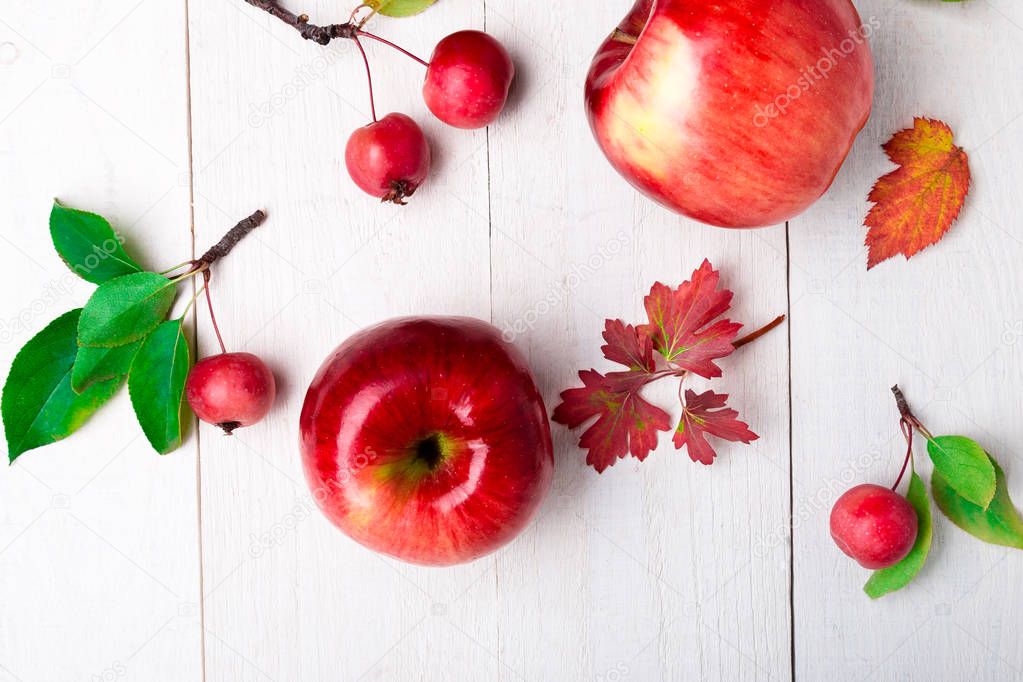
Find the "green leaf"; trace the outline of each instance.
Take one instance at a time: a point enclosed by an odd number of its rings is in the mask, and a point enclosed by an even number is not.
[[[887,568],[875,571],[864,587],[864,591],[872,598],[875,599],[902,588],[909,584],[922,568],[926,561],[932,543],[932,518],[925,484],[915,472],[912,472],[907,499],[916,511],[918,522],[918,532],[916,540],[909,554],[899,563]]]
[[[183,330],[182,321],[179,319],[162,323],[144,342],[133,360],[128,380],[130,397],[138,420],[151,445],[162,454],[166,454],[180,446],[182,439],[182,423],[181,416],[185,384],[191,365],[189,349]]]
[[[117,377],[123,377],[128,374],[133,358],[141,345],[142,341],[137,341],[131,344],[109,348],[101,347],[80,347],[73,367],[71,379],[73,391],[80,393],[96,382],[108,380]]]
[[[993,458],[989,458],[996,474],[996,492],[986,510],[958,495],[953,486],[936,470],[931,477],[932,491],[936,504],[949,519],[963,530],[988,543],[1023,549],[1023,520],[1009,497],[1004,472]]]
[[[66,207],[55,201],[50,216],[50,231],[54,246],[61,258],[73,272],[86,281],[99,284],[117,277],[142,271],[141,267],[124,251],[120,240],[106,219],[95,214]]]
[[[973,440],[960,436],[940,436],[928,441],[927,448],[936,470],[960,496],[985,509],[995,495],[996,483],[995,470],[990,459],[983,449]]]
[[[26,343],[16,356],[4,387],[0,408],[5,429],[10,462],[26,451],[61,440],[75,431],[114,394],[121,384],[120,379],[98,383],[78,395],[71,388],[71,374],[78,349],[76,335],[81,309],[75,309],[59,317]]]
[[[142,272],[119,277],[101,284],[93,294],[82,311],[78,333],[78,341],[81,346],[108,347],[123,345],[142,339],[155,329],[165,317],[173,302],[177,286],[170,280],[156,273]]]
[[[383,15],[398,18],[413,16],[422,12],[434,4],[438,0],[367,0],[366,5]]]

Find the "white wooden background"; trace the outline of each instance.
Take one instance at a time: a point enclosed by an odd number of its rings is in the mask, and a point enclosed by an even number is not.
[[[630,4],[444,0],[418,19],[375,21],[373,28],[426,57],[437,39],[458,28],[485,27],[509,46],[520,71],[510,109],[489,131],[453,131],[429,117],[418,93],[422,72],[399,55],[371,44],[381,111],[407,111],[425,126],[437,158],[432,177],[406,209],[378,205],[357,191],[341,170],[344,141],[369,115],[360,66],[350,44],[321,49],[238,0],[6,0],[0,8],[0,366],[47,321],[84,301],[91,288],[67,274],[48,243],[47,216],[53,196],[109,216],[148,265],[171,265],[208,245],[239,218],[265,206],[271,220],[218,268],[215,287],[228,344],[267,357],[279,378],[279,401],[270,419],[227,440],[204,425],[167,458],[149,451],[123,394],[69,441],[28,454],[0,473],[0,681],[91,680],[624,680],[1019,679],[1023,674],[1023,556],[970,539],[941,518],[929,564],[912,587],[872,604],[860,590],[867,573],[838,553],[827,533],[827,513],[837,494],[856,481],[889,482],[898,468],[900,435],[888,387],[897,380],[932,430],[975,436],[1004,464],[1016,500],[1023,500],[1021,226],[1017,204],[1023,184],[1023,6],[1014,0],[858,0],[862,18],[881,22],[872,39],[877,66],[876,111],[827,197],[788,226],[732,233],[688,223],[637,196],[603,161],[583,118],[582,83],[592,52]],[[316,512],[301,476],[296,424],[306,385],[324,355],[364,325],[397,315],[449,312],[531,327],[516,340],[531,361],[550,409],[581,367],[605,367],[598,350],[603,317],[641,318],[641,298],[655,280],[681,282],[707,256],[737,295],[734,318],[755,326],[787,311],[791,324],[727,360],[723,388],[762,438],[750,447],[723,447],[714,467],[696,466],[667,442],[643,464],[625,460],[600,477],[585,466],[574,435],[554,425],[558,474],[538,520],[507,549],[471,565],[445,570],[413,568],[372,554],[343,537]],[[946,120],[970,153],[975,182],[964,217],[944,242],[908,262],[892,261],[866,273],[862,222],[870,183],[890,168],[878,145],[920,113]],[[351,8],[338,0],[312,0],[300,7],[321,21],[342,20]],[[197,316],[199,346],[213,350],[207,317]]]

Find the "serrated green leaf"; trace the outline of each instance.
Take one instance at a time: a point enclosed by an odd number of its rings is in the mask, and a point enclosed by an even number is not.
[[[996,473],[996,492],[989,505],[985,509],[963,498],[939,472],[935,471],[931,476],[932,493],[938,507],[952,522],[963,530],[988,543],[1023,549],[1023,519],[1009,496],[1004,472],[993,458],[989,458]]]
[[[928,441],[927,449],[937,471],[960,496],[985,509],[995,495],[996,481],[995,471],[990,459],[981,446],[971,439],[960,436],[940,436]]]
[[[90,298],[83,310],[79,324],[78,341],[81,346],[112,347],[127,344],[141,339],[157,328],[172,306],[177,286],[170,280],[153,272],[142,272],[116,278],[100,285]]]
[[[160,454],[166,454],[180,446],[183,432],[181,415],[183,403],[185,382],[191,366],[189,347],[183,331],[182,321],[178,319],[162,323],[143,343],[132,363],[128,381],[130,397],[137,418],[149,442]]]
[[[110,348],[102,347],[80,347],[73,366],[71,378],[73,390],[77,393],[81,393],[94,383],[118,377],[123,377],[128,374],[132,361],[142,342],[141,340],[130,344]]]
[[[931,546],[933,529],[931,512],[925,484],[916,473],[912,472],[907,498],[916,512],[918,520],[918,532],[916,540],[909,554],[901,561],[893,566],[875,571],[864,587],[864,591],[874,600],[908,585],[920,571],[925,563]]]
[[[75,309],[59,317],[26,343],[16,356],[4,387],[0,404],[11,463],[26,451],[61,440],[75,431],[116,392],[122,382],[118,379],[97,383],[81,394],[74,393],[71,386],[71,375],[78,349],[76,338],[81,309]]]
[[[124,251],[120,240],[106,219],[99,215],[66,207],[55,201],[50,216],[50,233],[55,248],[66,265],[82,279],[97,284],[125,275],[144,270]]]
[[[400,18],[413,16],[424,11],[434,4],[438,0],[370,0],[365,4],[370,7],[382,15],[395,18]]]

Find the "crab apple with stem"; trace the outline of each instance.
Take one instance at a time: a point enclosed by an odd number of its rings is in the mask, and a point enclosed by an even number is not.
[[[504,109],[515,73],[515,67],[508,52],[500,42],[485,32],[474,30],[458,31],[443,38],[436,46],[428,63],[395,43],[358,28],[354,39],[365,37],[389,46],[425,67],[427,71],[423,86],[423,96],[428,108],[441,121],[456,128],[473,129],[485,127],[494,121]]]
[[[222,353],[201,360],[190,370],[185,385],[185,396],[194,413],[200,420],[219,426],[228,436],[237,428],[257,423],[269,412],[275,399],[276,387],[273,374],[261,359],[250,353],[228,353],[214,311],[210,289],[211,265],[232,250],[237,243],[265,220],[265,212],[257,211],[234,227],[221,240],[198,259],[188,262],[189,268],[179,279],[201,274],[212,325]],[[182,266],[176,266],[171,272]]]
[[[275,381],[272,373],[264,362],[253,354],[241,352],[223,353],[202,359],[194,366],[189,374],[185,387],[186,397],[194,413],[201,420],[220,427],[228,436],[237,428],[252,425],[262,420],[271,409],[276,395]]]
[[[900,426],[907,441],[907,452],[900,472],[893,486],[889,488],[874,484],[861,484],[847,491],[835,502],[830,517],[830,531],[835,542],[842,551],[867,569],[883,569],[898,563],[908,555],[916,541],[919,522],[916,512],[907,499],[896,492],[899,485],[912,459],[913,429],[922,427],[906,406],[898,387],[893,387],[901,412]]]
[[[245,0],[250,4],[270,14],[298,31],[303,38],[325,46],[337,38],[354,40],[358,44],[361,37],[387,45],[427,68],[422,94],[429,109],[442,121],[455,127],[469,129],[484,127],[495,120],[505,106],[509,89],[515,74],[514,66],[507,51],[501,43],[485,32],[473,30],[459,31],[443,38],[436,46],[429,62],[387,39],[364,30],[363,26],[372,14],[357,21],[358,7],[347,23],[318,26],[310,23],[307,14],[297,15],[280,6],[276,0]],[[359,44],[364,60],[365,53]]]
[[[515,72],[513,62],[504,46],[491,36],[481,31],[467,30],[449,35],[440,41],[431,56],[423,89],[423,96],[430,111],[442,121],[457,128],[470,129],[485,127],[495,120],[504,108]]]
[[[415,192],[427,176],[430,168],[431,156],[429,145],[422,131],[412,118],[400,113],[392,113],[356,130],[349,139],[345,151],[345,163],[351,178],[363,191],[386,202],[391,202],[401,205]]]
[[[902,560],[912,548],[918,532],[918,520],[915,510],[905,498],[888,488],[875,484],[861,484],[844,493],[835,503],[830,516],[830,528],[833,539],[841,550],[864,567],[870,569],[879,569],[891,566]]]

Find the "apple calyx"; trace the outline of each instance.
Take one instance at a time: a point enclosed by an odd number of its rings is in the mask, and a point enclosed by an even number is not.
[[[399,466],[395,472],[410,483],[416,483],[434,475],[449,461],[459,448],[457,441],[439,432],[434,432],[413,442],[408,449],[408,454],[403,461],[404,466]]]
[[[381,198],[381,203],[393,203],[397,205],[408,205],[406,199],[412,196],[418,188],[405,180],[395,180],[390,182],[391,190]]]
[[[225,435],[229,436],[233,435],[233,431],[238,428],[241,427],[241,423],[237,421],[229,421],[215,424],[224,431]]]

